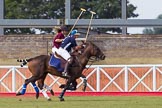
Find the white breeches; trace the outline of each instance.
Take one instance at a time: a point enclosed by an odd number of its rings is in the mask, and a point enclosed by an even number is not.
[[[58,52],[58,48],[54,47],[53,46],[52,51],[53,53]]]
[[[69,61],[68,60],[71,56],[68,52],[68,51],[64,49],[61,47],[60,47],[57,52],[60,56],[62,56],[65,60]]]

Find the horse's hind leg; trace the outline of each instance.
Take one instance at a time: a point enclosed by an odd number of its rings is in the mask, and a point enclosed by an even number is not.
[[[69,78],[64,88],[60,94],[59,97],[60,101],[64,101],[64,98],[63,98],[66,91],[69,87],[71,82],[71,78]]]
[[[33,76],[31,77],[30,78],[25,80],[25,83],[24,83],[21,91],[17,93],[16,92],[16,96],[23,95],[25,94],[27,86],[30,82],[34,82],[40,78],[38,77]]]
[[[36,82],[32,82],[33,88],[35,89],[36,93],[36,99],[38,99],[39,95],[39,90],[36,84],[34,83]]]
[[[44,81],[48,73],[46,73],[44,74],[42,79],[40,79],[40,85],[42,83],[44,89],[46,89],[47,91],[51,91],[50,92],[54,97],[54,93],[52,89],[52,88],[45,84]],[[39,85],[39,80],[38,83]]]
[[[49,92],[50,90],[51,95],[55,96],[54,95],[54,92],[51,87],[47,86],[49,85],[44,84],[43,88],[46,88]]]
[[[22,87],[22,90],[20,92],[16,93],[16,96],[23,95],[25,94],[27,86],[28,85],[24,83]],[[27,78],[25,81],[28,80]]]

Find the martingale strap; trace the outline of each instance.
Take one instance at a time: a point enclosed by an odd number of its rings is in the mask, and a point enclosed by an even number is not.
[[[91,62],[89,66],[87,67],[89,68],[85,68],[88,70],[92,64],[96,61],[97,61],[97,58],[96,57],[94,58],[91,57],[89,60],[89,62]]]

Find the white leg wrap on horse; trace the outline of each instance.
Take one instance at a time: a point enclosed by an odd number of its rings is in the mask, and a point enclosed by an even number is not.
[[[44,84],[43,88],[46,88],[49,92],[51,89],[51,87],[47,86],[49,85]]]
[[[45,98],[50,99],[50,98],[45,90],[41,90],[42,93]]]

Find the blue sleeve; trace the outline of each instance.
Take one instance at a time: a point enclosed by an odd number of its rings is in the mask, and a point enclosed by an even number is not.
[[[72,47],[78,46],[77,45],[75,38],[71,38]]]

